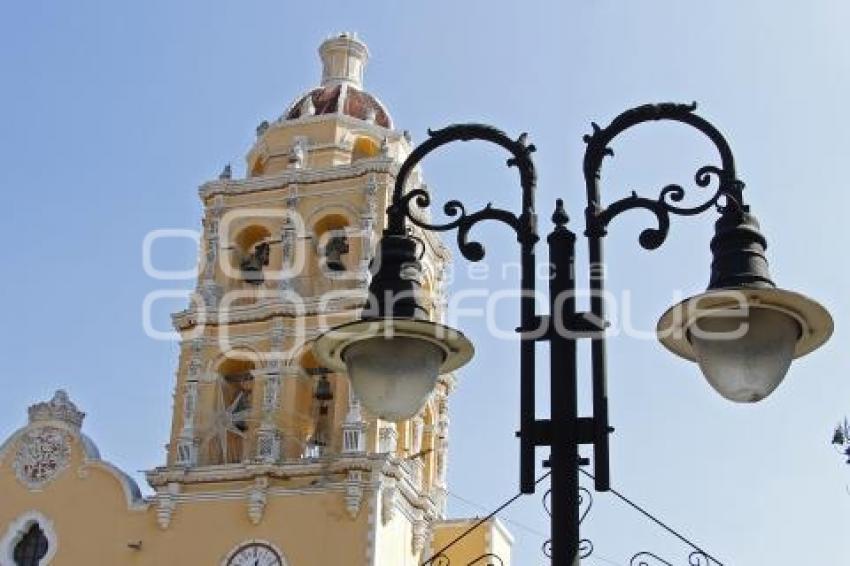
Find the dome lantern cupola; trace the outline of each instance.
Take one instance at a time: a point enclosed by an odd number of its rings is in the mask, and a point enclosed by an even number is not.
[[[332,114],[341,114],[356,118],[387,129],[393,129],[391,117],[382,103],[375,97],[363,89],[363,80],[364,70],[369,57],[368,47],[353,33],[343,33],[326,39],[321,45],[318,50],[323,66],[321,85],[295,100],[288,108],[282,117],[283,121]]]
[[[337,36],[329,38],[323,42],[319,48],[319,53],[323,63],[322,86],[335,86],[344,82],[358,88],[362,88],[364,69],[369,57],[368,49],[364,43],[358,39],[355,33],[342,33]]]

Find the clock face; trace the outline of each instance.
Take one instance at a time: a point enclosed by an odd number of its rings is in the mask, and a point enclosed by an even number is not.
[[[283,566],[281,558],[271,546],[261,543],[251,543],[242,547],[234,554],[231,557],[227,563],[227,566]]]

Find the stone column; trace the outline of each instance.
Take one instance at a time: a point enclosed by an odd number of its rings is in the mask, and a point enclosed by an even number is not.
[[[281,456],[281,435],[276,423],[280,398],[281,384],[282,379],[280,369],[280,360],[274,359],[268,363],[266,367],[252,372],[255,378],[255,383],[262,383],[261,422],[257,432],[257,451],[256,456],[259,461],[270,464],[277,462]],[[275,335],[273,330],[273,343]]]
[[[176,455],[176,464],[180,466],[192,466],[197,465],[197,454],[198,442],[195,436],[195,432],[198,395],[198,383],[203,367],[203,338],[195,338],[191,343],[190,349],[191,353],[186,380],[183,390],[182,427],[177,440]]]
[[[297,214],[298,197],[294,194],[297,189],[293,185],[290,195],[286,199],[286,215],[281,230],[281,235],[282,261],[281,270],[287,272],[278,283],[278,287],[280,291],[290,291],[294,290],[294,273],[289,272],[295,264],[295,259],[297,240],[297,229],[298,223],[292,220],[292,215]]]
[[[343,441],[343,454],[357,454],[365,452],[365,435],[367,426],[363,419],[359,401],[349,387],[349,405],[348,412],[342,425]]]
[[[365,206],[361,212],[360,225],[362,248],[358,267],[357,278],[358,282],[363,286],[368,286],[371,279],[370,264],[372,257],[374,241],[374,227],[377,216],[377,204],[378,184],[375,174],[371,173],[364,188]]]
[[[219,260],[220,237],[219,239],[220,218],[223,210],[223,205],[220,196],[216,196],[213,206],[209,209],[209,213],[204,222],[205,234],[205,242],[201,245],[205,246],[204,269],[198,280],[200,293],[206,306],[213,309],[217,308],[221,293],[221,288],[215,281],[216,265]]]
[[[379,428],[379,441],[378,452],[383,453],[395,454],[397,449],[397,441],[398,435],[395,423],[390,422],[386,422]]]

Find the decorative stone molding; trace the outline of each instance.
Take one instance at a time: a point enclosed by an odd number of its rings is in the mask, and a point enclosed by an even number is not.
[[[170,526],[173,514],[176,510],[178,497],[180,490],[180,485],[174,481],[166,485],[164,489],[158,492],[155,497],[157,510],[156,514],[159,527],[164,530]]]
[[[203,279],[210,280],[213,278],[218,255],[218,248],[219,242],[217,232],[212,232],[214,226],[217,231],[219,223],[218,219],[213,220],[212,218],[206,223],[207,227],[206,242],[206,252],[204,258],[204,264]]]
[[[280,233],[282,256],[282,262],[281,271],[285,273],[290,272],[295,264],[295,255],[297,252],[297,226],[292,217],[297,214],[297,209],[299,198],[297,195],[298,187],[294,184],[290,189],[290,194],[285,198],[286,215],[283,222]],[[293,290],[292,281],[292,276],[279,278],[278,285],[279,290],[284,291],[289,291]]]
[[[255,479],[254,485],[250,488],[248,496],[248,515],[253,525],[258,525],[262,520],[267,502],[269,479],[265,477],[260,477]]]
[[[41,402],[30,406],[28,410],[29,422],[31,424],[50,421],[58,421],[66,423],[76,430],[81,428],[85,415],[70,399],[68,395],[65,391],[60,389],[55,392],[51,400],[47,402]]]
[[[342,426],[343,446],[342,450],[343,454],[358,454],[366,451],[365,438],[367,428],[367,424],[364,420],[362,415],[359,401],[354,395],[349,387],[349,409]]]
[[[381,519],[383,524],[386,525],[394,518],[397,505],[398,489],[395,480],[388,480],[386,485],[381,491]]]
[[[224,209],[223,200],[219,194],[213,198],[212,206],[208,210],[208,214],[204,221],[205,235],[204,243],[205,249],[203,271],[198,280],[198,290],[206,305],[212,308],[216,308],[221,297],[221,287],[214,282],[215,268],[219,258],[219,231],[221,215]],[[219,180],[224,183],[230,183],[230,176]]]
[[[360,509],[364,493],[362,485],[362,472],[359,470],[349,470],[346,481],[345,502],[347,511],[352,520],[356,518]]]
[[[209,280],[203,282],[200,286],[199,293],[204,305],[208,308],[214,309],[218,308],[220,302],[222,297],[222,287],[213,281]]]
[[[255,461],[251,461],[234,464],[204,466],[188,469],[171,466],[166,466],[147,471],[146,476],[148,483],[158,490],[164,489],[167,484],[173,482],[198,483],[209,483],[250,480],[260,476],[266,476],[290,480],[294,478],[314,478],[318,476],[337,474],[346,475],[348,469],[369,467],[373,462],[375,457],[361,455],[360,457],[338,458],[322,461],[311,461],[296,459],[270,464]]]
[[[376,177],[374,173],[369,175],[366,185],[364,187],[364,194],[366,205],[361,214],[360,221],[360,233],[359,235],[362,240],[362,249],[361,256],[357,269],[357,279],[360,284],[367,287],[371,279],[370,263],[373,255],[374,241],[374,227],[377,216],[377,201],[378,185]]]
[[[278,407],[281,382],[281,378],[279,374],[279,370],[266,368],[260,372],[254,372],[256,377],[262,380],[263,384],[262,410],[264,422],[271,421]]]
[[[58,537],[54,528],[53,522],[40,512],[35,510],[31,510],[24,513],[11,522],[0,541],[0,566],[11,566],[17,564],[14,555],[14,549],[34,524],[38,524],[47,540],[47,552],[39,561],[39,566],[46,566],[50,564],[55,556],[59,546]]]
[[[363,213],[373,219],[377,216],[377,197],[379,185],[376,174],[373,172],[368,175],[367,181],[364,187],[364,194],[366,202],[366,208]]]
[[[341,165],[320,169],[288,169],[278,174],[237,180],[217,180],[208,182],[201,186],[199,190],[200,197],[204,199],[225,194],[237,194],[268,190],[280,189],[294,183],[303,184],[322,183],[362,176],[370,172],[389,174],[395,176],[400,165],[389,159],[374,159],[358,161],[350,165]]]
[[[176,448],[176,465],[189,467],[197,464],[197,443],[193,437],[189,436],[185,436],[182,432],[179,438],[178,437]]]
[[[183,430],[192,430],[197,406],[198,388],[198,382],[193,380],[191,381],[187,381],[184,386],[183,401]]]
[[[343,454],[357,454],[365,452],[365,436],[367,424],[361,420],[349,421],[350,415],[342,426],[343,434]]]
[[[398,435],[395,423],[386,423],[379,429],[379,440],[378,453],[385,453],[394,454],[397,449],[397,441]]]
[[[428,523],[423,519],[414,521],[412,528],[412,552],[417,555],[424,550],[426,542],[428,541],[429,535]]]
[[[273,322],[270,337],[274,355],[269,361],[268,366],[269,371],[276,371],[280,372],[281,364],[283,360],[282,353],[284,351],[285,339],[287,332],[282,319],[277,317]]]
[[[176,453],[176,464],[182,466],[193,466],[197,464],[198,441],[195,435],[195,427],[198,399],[198,381],[202,378],[203,362],[204,339],[200,337],[192,340],[189,347],[190,358],[187,370],[187,380],[183,387],[182,402],[182,428],[177,438]]]
[[[377,561],[376,550],[376,536],[378,529],[377,523],[378,519],[377,515],[379,505],[380,491],[376,489],[371,492],[368,503],[367,530],[367,541],[365,555],[365,562],[366,566],[376,566]]]
[[[439,408],[437,424],[437,436],[443,438],[447,437],[449,428],[450,421],[448,409],[448,399],[446,396],[442,396],[439,400]]]
[[[201,372],[203,368],[203,363],[201,359],[193,357],[190,361],[188,365],[187,371],[187,375],[188,379],[194,380],[198,380],[201,376]]]
[[[446,515],[447,509],[447,492],[445,488],[440,486],[436,486],[432,488],[430,496],[434,503],[436,510],[436,514],[439,519],[443,519]]]
[[[275,316],[294,317],[306,317],[319,314],[326,314],[328,310],[339,311],[348,310],[359,311],[367,297],[364,290],[353,289],[347,291],[345,295],[335,296],[328,300],[321,297],[303,297],[303,303],[293,306],[292,301],[282,302],[264,302],[260,304],[241,306],[231,306],[227,311],[220,314],[217,310],[211,309],[200,312],[191,308],[171,315],[172,323],[177,331],[187,330],[197,325],[210,324],[234,324],[264,320]]]
[[[260,462],[272,464],[278,461],[280,457],[281,447],[281,437],[279,432],[275,429],[273,424],[269,425],[264,423],[258,431],[257,436],[257,458]]]
[[[417,458],[416,460],[409,462],[409,470],[410,482],[417,491],[421,491],[423,487],[424,467],[424,463],[421,458]]]
[[[302,136],[295,136],[289,154],[289,161],[288,168],[290,169],[299,170],[307,167],[306,161],[307,159],[308,141],[306,137]]]
[[[444,439],[440,441],[440,445],[437,451],[436,460],[436,473],[435,484],[441,487],[446,486],[448,453],[448,441]]]
[[[421,453],[422,448],[424,429],[424,421],[421,416],[417,416],[412,421],[413,436],[412,441],[412,451],[413,455]]]
[[[42,426],[25,432],[19,440],[13,466],[17,479],[30,490],[39,490],[52,481],[68,466],[70,459],[70,449],[71,439],[69,434],[65,430],[50,426]],[[30,419],[33,420],[31,411]]]

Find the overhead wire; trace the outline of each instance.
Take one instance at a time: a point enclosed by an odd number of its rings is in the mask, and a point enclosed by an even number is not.
[[[612,488],[607,490],[617,498],[687,545],[719,566],[725,566],[722,562],[682,534],[617,490]],[[420,566],[426,566],[431,564],[447,550],[455,545],[465,537],[508,507],[521,497],[523,493],[519,492],[504,502],[495,509],[469,527],[433,554]],[[503,519],[537,536],[546,537],[534,529],[523,524],[503,517]],[[484,507],[450,492],[451,496],[471,506],[484,509]],[[535,486],[542,482],[552,474],[550,470],[535,480]],[[607,558],[598,555],[594,557],[614,566],[618,564]],[[582,474],[591,479],[596,479],[592,474],[579,467]]]

